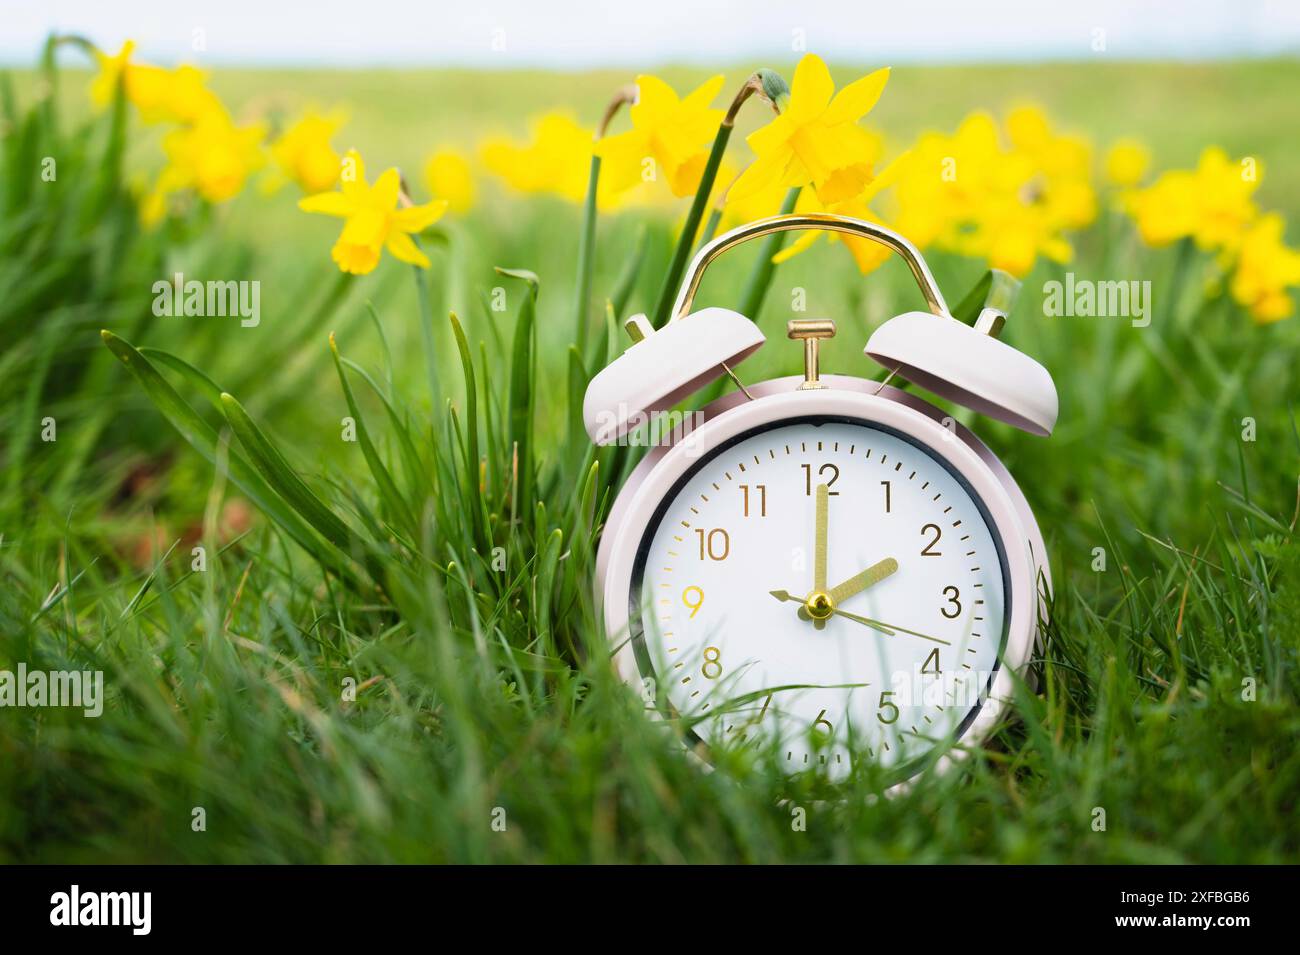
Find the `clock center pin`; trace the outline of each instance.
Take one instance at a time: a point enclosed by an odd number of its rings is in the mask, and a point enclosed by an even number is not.
[[[805,602],[805,608],[810,616],[815,620],[827,620],[834,612],[834,604],[829,594],[820,590],[809,595]]]

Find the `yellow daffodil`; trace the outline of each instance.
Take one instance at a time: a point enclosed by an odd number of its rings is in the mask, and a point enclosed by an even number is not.
[[[398,260],[427,269],[431,263],[410,237],[436,222],[444,213],[448,204],[446,200],[437,200],[423,205],[398,208],[401,186],[399,170],[391,168],[382,173],[372,186],[367,184],[361,158],[353,149],[344,158],[340,191],[326,192],[304,198],[298,204],[303,211],[345,218],[343,230],[332,251],[332,259],[344,273],[367,274],[376,267],[385,248]]]
[[[152,195],[145,199],[142,216],[147,224],[157,221],[165,212],[165,200],[169,194],[184,190],[193,190],[206,201],[214,204],[227,201],[239,193],[250,175],[265,162],[261,145],[266,130],[260,125],[237,127],[224,109],[213,109],[204,114],[192,125],[173,130],[164,137],[163,146],[168,162],[159,177]]]
[[[92,99],[100,107],[111,102],[120,78],[124,85],[126,98],[139,112],[142,119],[148,123],[164,122],[194,123],[207,113],[222,109],[220,101],[206,86],[206,74],[194,66],[184,65],[172,70],[150,65],[129,62],[135,47],[134,42],[127,40],[118,54],[112,56],[96,51],[100,69],[91,86]]]
[[[1045,115],[1035,107],[1022,107],[1009,114],[1005,141],[994,118],[982,112],[968,116],[953,135],[925,133],[901,165],[890,218],[901,232],[923,248],[933,244],[962,255],[985,259],[991,266],[1024,277],[1040,256],[1065,263],[1074,253],[1064,234],[1089,224],[1096,216],[1096,200],[1091,178],[1091,148],[1084,139],[1055,133]]]
[[[731,191],[738,202],[778,183],[787,188],[811,185],[822,202],[829,204],[845,201],[861,193],[872,178],[871,136],[856,123],[875,106],[888,80],[889,69],[878,70],[835,93],[833,80],[823,60],[809,53],[798,63],[788,105],[784,112],[746,139],[757,157]]]
[[[1234,248],[1258,212],[1252,198],[1263,172],[1252,159],[1234,163],[1219,147],[1210,147],[1202,151],[1196,170],[1172,170],[1161,174],[1151,186],[1134,192],[1126,203],[1144,242],[1155,247],[1191,236],[1203,250]]]
[[[449,209],[453,214],[462,215],[473,207],[477,192],[472,170],[466,157],[457,150],[444,148],[433,153],[426,162],[424,170],[426,183],[431,194],[447,200]]]
[[[744,199],[736,200],[731,191],[740,173],[734,164],[724,157],[720,164],[715,184],[713,203],[721,201],[723,205],[719,228],[724,231],[735,226],[778,214],[786,197],[788,190],[778,182]]]
[[[1300,252],[1286,246],[1283,241],[1284,221],[1276,212],[1261,216],[1246,232],[1241,241],[1235,270],[1230,283],[1230,290],[1234,299],[1249,310],[1255,320],[1262,323],[1277,321],[1294,313],[1294,303],[1287,289],[1300,284]]]
[[[1105,158],[1105,176],[1110,183],[1121,188],[1131,188],[1136,186],[1145,175],[1150,165],[1150,152],[1141,142],[1130,138],[1124,138],[1115,142],[1108,151]]]
[[[594,131],[583,127],[565,112],[550,112],[532,120],[530,141],[520,144],[506,137],[491,137],[480,144],[478,156],[487,170],[504,180],[511,188],[525,193],[558,195],[569,201],[580,204],[585,200],[594,146]],[[647,182],[621,193],[614,188],[610,177],[602,175],[599,182],[597,200],[598,208],[605,210],[629,204],[646,204],[653,201],[655,182]]]
[[[709,145],[717,132],[723,116],[723,110],[709,108],[725,81],[722,75],[713,77],[682,98],[664,81],[650,74],[637,77],[638,96],[629,113],[633,126],[632,130],[603,138],[594,148],[602,160],[602,179],[608,176],[611,187],[617,194],[645,180],[649,167],[656,178],[662,174],[675,197],[683,197],[695,193],[707,161]]]
[[[341,157],[331,145],[331,140],[343,123],[343,116],[336,114],[324,115],[309,110],[280,135],[270,147],[271,154],[280,174],[269,182],[269,188],[277,188],[289,180],[297,182],[304,192],[310,195],[330,190],[339,180]]]
[[[830,242],[842,242],[851,254],[861,273],[865,276],[882,265],[891,254],[888,248],[873,240],[832,232],[807,231],[800,233],[799,238],[773,256],[772,261],[777,264],[784,262],[800,254],[811,246],[821,235],[826,234]],[[830,206],[823,204],[812,190],[805,189],[800,194],[794,211],[801,213],[831,212],[884,225],[883,221],[868,207],[869,195],[865,194]]]
[[[900,169],[905,167],[906,154],[877,175],[862,193],[849,199],[829,205],[821,201],[813,190],[802,189],[794,210],[801,213],[817,213],[826,212],[844,215],[880,224],[885,224],[869,206],[870,201],[880,192],[894,184]],[[797,239],[774,255],[772,261],[777,264],[789,260],[809,248],[824,234],[833,242],[843,242],[853,257],[861,273],[865,275],[873,271],[886,261],[891,253],[887,248],[872,240],[833,232],[806,231],[800,233]],[[883,142],[877,136],[871,152],[871,160],[874,165],[883,149]]]
[[[1097,209],[1095,193],[1091,182],[1092,150],[1090,143],[1081,137],[1054,132],[1044,111],[1034,106],[1019,106],[1008,115],[1006,127],[1012,150],[1027,158],[1032,175],[1026,186],[1027,197],[1040,206],[1047,226],[1068,230],[1083,229],[1096,218]]]
[[[480,157],[486,168],[516,190],[527,193],[548,193],[557,194],[571,201],[581,203],[586,193],[593,142],[593,131],[585,129],[565,113],[553,112],[541,116],[532,122],[530,143],[522,145],[503,137],[489,138],[480,147]]]

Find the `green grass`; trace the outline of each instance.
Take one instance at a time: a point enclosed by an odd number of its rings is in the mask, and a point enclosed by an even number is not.
[[[1057,589],[1039,694],[1018,697],[1012,718],[961,769],[883,801],[869,772],[826,801],[823,787],[766,771],[761,753],[702,774],[611,674],[590,599],[591,562],[600,521],[632,460],[624,450],[593,451],[570,415],[585,382],[569,358],[577,214],[552,202],[493,198],[431,245],[430,302],[422,312],[409,270],[388,262],[371,278],[337,288],[326,256],[334,225],[294,213],[289,197],[241,199],[186,240],[172,235],[120,283],[69,268],[37,304],[0,313],[7,345],[0,359],[0,667],[103,669],[109,702],[97,721],[64,709],[0,709],[0,861],[774,861],[1283,862],[1298,856],[1300,580],[1297,320],[1258,329],[1219,296],[1201,308],[1202,259],[1173,287],[1174,250],[1141,250],[1121,220],[1102,221],[1080,245],[1079,274],[1152,280],[1158,319],[1143,330],[1117,320],[1043,317],[1044,266],[1029,278],[1005,334],[1054,372],[1063,405],[1058,433],[1044,441],[960,412],[1018,475],[1045,531]],[[1096,65],[897,70],[880,115],[892,135],[954,122],[971,105],[1002,106],[1026,91],[1099,139],[1136,131],[1154,143],[1159,161],[1189,164],[1206,141],[1265,160],[1264,202],[1294,213],[1296,169],[1284,152],[1296,63],[1196,66]],[[356,144],[378,163],[414,164],[428,145],[461,136],[465,117],[489,112],[513,129],[530,109],[569,102],[591,114],[618,76],[270,73],[219,73],[217,85],[236,104],[270,88],[298,100],[351,102]],[[842,249],[825,244],[779,269],[761,321],[771,344],[739,370],[745,381],[798,370],[800,355],[781,335],[793,287],[806,288],[810,312],[841,322],[824,367],[873,376],[860,347],[879,320],[918,301],[905,271],[892,265],[862,283]],[[194,277],[262,278],[264,319],[259,329],[148,316],[150,276],[179,269]],[[6,201],[69,220],[119,187],[109,182],[82,196],[23,184],[5,151]],[[637,216],[600,221],[594,290],[609,296],[637,242]],[[670,249],[670,221],[654,221],[627,310],[649,308]],[[753,259],[744,253],[709,277],[700,302],[734,303]],[[931,263],[952,302],[979,276],[980,265],[939,255]],[[90,242],[72,228],[49,235],[41,254],[51,263],[75,262]],[[434,332],[436,390],[423,361],[421,321]],[[541,276],[535,304],[526,281],[491,268],[529,269]],[[507,312],[482,308],[481,294],[506,288]],[[807,831],[795,831],[786,799],[809,809]],[[71,183],[96,165],[91,153],[66,165]],[[45,414],[59,421],[56,443],[35,439]],[[9,273],[0,298],[10,300],[30,279]],[[231,502],[261,503],[245,530]],[[191,572],[191,547],[207,546],[207,571]],[[360,441],[340,440],[345,415],[358,420]],[[57,155],[82,139],[66,119]],[[206,810],[206,832],[192,830],[193,808]],[[126,168],[148,161],[137,138]],[[1106,831],[1093,831],[1094,808],[1106,809]],[[75,316],[41,338],[53,315]]]

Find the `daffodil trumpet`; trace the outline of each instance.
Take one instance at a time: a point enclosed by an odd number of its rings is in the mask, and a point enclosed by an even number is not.
[[[671,262],[662,284],[653,316],[654,325],[658,327],[664,324],[687,261],[692,251],[705,207],[712,192],[720,164],[730,138],[738,111],[752,95],[758,94],[779,115],[781,101],[788,96],[789,90],[783,78],[774,71],[764,69],[756,72],[749,77],[734,98],[720,124],[698,185]]]

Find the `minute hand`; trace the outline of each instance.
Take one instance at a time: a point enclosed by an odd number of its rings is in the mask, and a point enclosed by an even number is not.
[[[951,647],[951,642],[945,640],[892,624],[854,614],[835,608],[832,614],[852,620],[873,629],[886,629],[903,633],[929,641]]]

